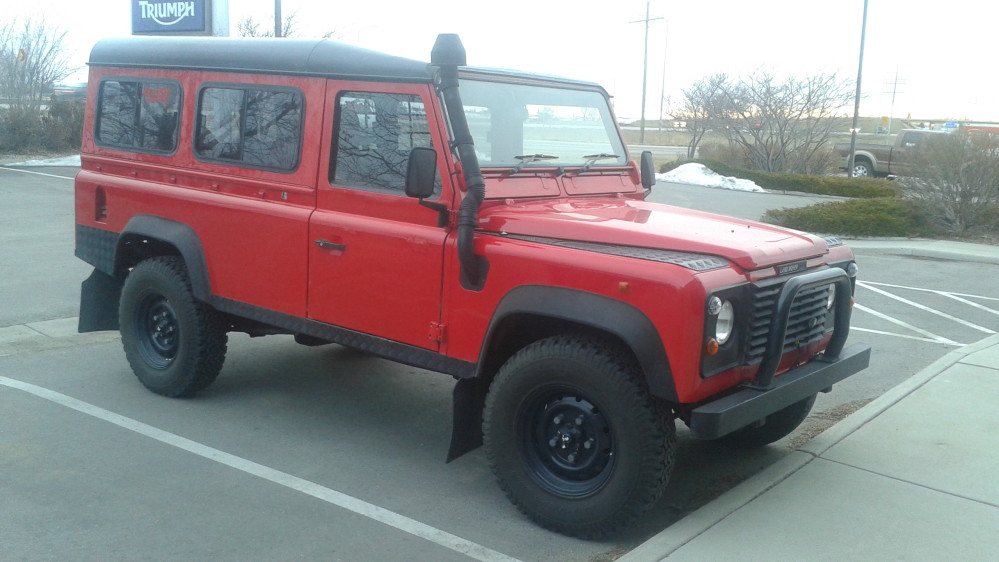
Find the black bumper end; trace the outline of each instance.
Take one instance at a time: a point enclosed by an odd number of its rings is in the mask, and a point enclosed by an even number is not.
[[[829,388],[834,384],[866,368],[869,364],[871,349],[868,345],[856,344],[844,349],[836,360],[827,362],[819,358],[803,366],[791,370],[774,380],[770,388],[763,390],[747,388],[696,408],[692,410],[689,425],[692,436],[701,439],[715,439],[732,432],[803,399]]]

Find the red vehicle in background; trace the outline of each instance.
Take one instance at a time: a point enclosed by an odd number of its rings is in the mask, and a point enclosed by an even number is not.
[[[139,37],[100,41],[91,53],[81,171],[76,180],[76,254],[95,268],[82,290],[80,331],[120,329],[127,360],[143,385],[167,397],[189,396],[210,385],[221,372],[230,330],[256,335],[291,334],[303,345],[341,344],[456,378],[451,459],[484,443],[496,478],[514,504],[539,524],[581,537],[603,537],[629,523],[661,497],[673,466],[676,418],[689,425],[694,437],[758,447],[786,436],[807,416],[817,393],[868,366],[870,348],[846,343],[857,269],[852,252],[838,240],[644,201],[655,180],[650,153],[632,161],[617,129],[605,90],[589,82],[467,67],[458,37],[442,35],[428,64],[325,41]]]

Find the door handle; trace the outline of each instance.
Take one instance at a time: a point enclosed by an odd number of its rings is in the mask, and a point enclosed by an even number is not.
[[[334,243],[324,239],[315,240],[315,244],[321,248],[341,251],[345,251],[347,245],[343,244]]]

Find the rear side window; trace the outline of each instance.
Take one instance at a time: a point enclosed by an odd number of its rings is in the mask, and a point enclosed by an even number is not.
[[[196,155],[203,160],[228,162],[249,167],[286,171],[294,170],[299,162],[302,141],[303,95],[299,90],[284,88],[264,88],[234,85],[204,87],[200,92],[194,148]]]
[[[95,139],[98,145],[141,152],[170,154],[176,150],[179,126],[178,111],[180,104],[181,90],[178,83],[134,80],[106,80],[101,83],[95,129]]]

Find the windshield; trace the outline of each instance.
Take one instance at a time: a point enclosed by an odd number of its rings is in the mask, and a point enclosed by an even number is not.
[[[464,79],[460,81],[460,91],[466,117],[481,168],[508,167],[518,170],[533,167],[577,167],[621,166],[627,163],[625,151],[615,126],[605,97],[600,92]]]

